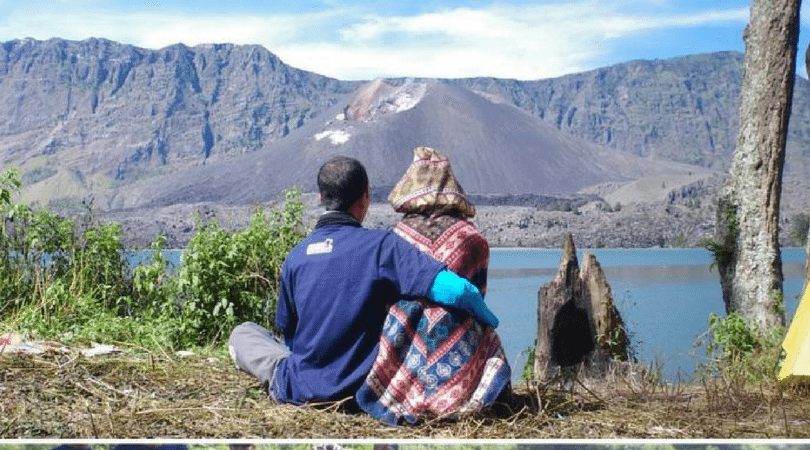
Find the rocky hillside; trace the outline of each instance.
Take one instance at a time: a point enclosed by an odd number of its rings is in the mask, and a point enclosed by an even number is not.
[[[568,134],[599,144],[638,155],[669,159],[714,169],[724,174],[728,171],[736,143],[743,63],[743,54],[736,52],[719,52],[652,61],[639,60],[557,78],[529,81],[477,78],[451,81],[527,111]],[[807,193],[810,188],[810,92],[806,78],[796,77],[787,145],[783,190],[783,215],[789,217],[810,207]],[[637,200],[645,196],[628,195],[624,201]]]
[[[736,143],[744,55],[735,51],[685,56],[664,60],[639,60],[557,78],[532,81],[521,81],[485,78],[462,79],[451,81],[528,111],[556,128],[583,139],[641,156],[655,156],[707,167],[727,168]],[[789,138],[789,153],[810,154],[810,95],[806,79],[796,78]]]
[[[0,44],[0,166],[20,168],[25,186],[22,200],[61,207],[89,198],[112,217],[131,217],[130,230],[190,230],[170,215],[193,209],[221,210],[223,205],[264,201],[294,183],[312,190],[313,173],[322,160],[335,153],[354,154],[367,164],[380,199],[407,166],[413,146],[432,145],[449,152],[464,187],[488,205],[508,205],[527,209],[481,214],[490,239],[503,245],[543,245],[545,232],[553,242],[560,223],[578,227],[592,242],[607,245],[666,245],[712,231],[711,201],[731,160],[736,138],[743,55],[725,52],[651,61],[636,61],[551,79],[524,81],[484,78],[444,80],[402,79],[346,82],[289,67],[264,47],[225,44],[169,47],[152,51],[97,38],[81,41],[23,39]],[[810,96],[806,79],[796,80],[783,194],[783,220],[810,208]],[[572,210],[570,218],[538,212],[561,205]],[[640,237],[627,238],[645,227],[658,229]],[[378,225],[383,226],[392,219],[384,214]]]
[[[64,195],[78,195],[194,164],[200,164],[259,149],[285,136],[356,88],[358,83],[340,81],[289,67],[261,46],[205,45],[192,47],[177,45],[158,50],[149,50],[100,39],[77,42],[57,39],[42,41],[27,39],[6,42],[0,45],[0,141],[0,161],[5,165],[21,167],[26,181],[33,191],[32,198],[48,199]]]
[[[47,200],[67,196],[81,197],[191,166],[214,163],[271,147],[314,119],[327,120],[325,112],[348,105],[346,98],[365,83],[339,81],[290,67],[263,47],[223,44],[188,47],[181,44],[154,51],[95,38],[79,42],[54,39],[43,41],[24,39],[0,44],[0,137],[0,160],[4,166],[21,167],[30,200]],[[695,164],[724,171],[729,163],[736,134],[742,55],[738,53],[717,53],[654,61],[636,61],[548,80],[524,81],[482,78],[439,81],[463,87],[536,116],[550,126],[582,140],[635,155]],[[810,147],[810,113],[806,80],[798,79],[789,142],[788,173],[808,180],[806,157]],[[389,80],[388,84],[401,85],[407,80]],[[364,114],[361,108],[348,114]]]

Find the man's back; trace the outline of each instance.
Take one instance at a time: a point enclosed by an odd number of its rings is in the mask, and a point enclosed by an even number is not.
[[[426,296],[436,275],[445,266],[418,251],[393,233],[362,228],[356,222],[339,220],[334,223],[320,226],[291,252],[284,264],[276,319],[276,323],[291,351],[291,355],[279,367],[272,388],[277,401],[300,403],[313,400],[336,400],[353,395],[369,371],[376,356],[380,333],[388,306],[402,297]]]

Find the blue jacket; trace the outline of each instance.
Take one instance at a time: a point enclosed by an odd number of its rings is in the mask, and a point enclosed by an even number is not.
[[[369,372],[376,357],[382,328],[389,306],[401,298],[426,297],[437,274],[445,268],[444,264],[421,252],[392,232],[365,229],[352,219],[317,225],[314,232],[291,251],[282,267],[282,276],[275,322],[292,354],[278,366],[272,388],[277,401],[300,404],[310,401],[342,399],[353,395]]]

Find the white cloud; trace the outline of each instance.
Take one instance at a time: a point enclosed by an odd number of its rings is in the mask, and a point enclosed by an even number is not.
[[[660,29],[689,28],[712,25],[714,24],[735,22],[743,24],[748,22],[749,12],[747,8],[740,9],[708,11],[692,14],[676,15],[660,17],[637,17],[629,16],[607,17],[599,22],[607,37],[622,37],[639,31]]]
[[[417,76],[446,78],[481,76],[527,79],[555,76],[587,69],[612,50],[617,41],[655,30],[699,27],[715,24],[744,24],[748,18],[748,8],[666,14],[666,2],[646,3],[645,14],[629,8],[621,1],[584,0],[568,3],[445,9],[412,16],[371,15],[355,9],[332,9],[310,14],[253,14],[225,15],[141,11],[129,14],[118,12],[90,12],[86,9],[56,13],[22,7],[0,20],[0,40],[20,37],[84,39],[93,35],[149,48],[158,48],[180,42],[190,45],[209,43],[262,44],[291,65],[341,79],[370,79],[379,76]]]
[[[520,7],[458,8],[414,16],[385,17],[381,16],[366,16],[339,29],[341,42],[280,46],[277,50],[284,60],[298,66],[319,60],[318,55],[326,55],[333,76],[355,78],[379,76],[413,76],[446,77],[487,76],[530,79],[560,75],[590,68],[594,60],[610,51],[615,41],[653,30],[685,28],[734,23],[741,27],[748,19],[748,8],[708,11],[691,14],[643,15],[619,11],[607,2],[584,2],[564,4],[545,4]]]
[[[141,11],[132,13],[99,11],[95,12],[81,11],[56,13],[47,11],[20,10],[0,21],[0,37],[8,39],[16,37],[32,37],[40,39],[55,37],[80,40],[90,37],[102,37],[147,48],[160,48],[180,42],[190,45],[205,43],[270,44],[293,39],[308,27],[315,26],[331,14],[295,15],[291,14],[271,15],[236,14],[194,14],[186,12],[174,13]]]

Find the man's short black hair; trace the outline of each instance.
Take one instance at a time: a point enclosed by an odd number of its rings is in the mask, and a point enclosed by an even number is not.
[[[318,173],[317,181],[323,204],[328,210],[347,211],[355,201],[362,197],[369,190],[369,182],[366,170],[360,162],[352,158],[341,156],[337,156],[324,163]]]

